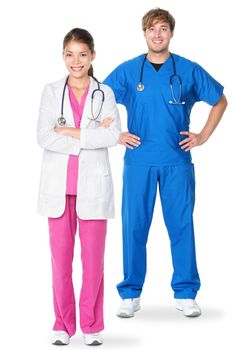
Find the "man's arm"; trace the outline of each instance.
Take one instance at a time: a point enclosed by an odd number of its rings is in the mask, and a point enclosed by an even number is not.
[[[219,101],[211,108],[207,121],[200,133],[196,134],[191,132],[183,131],[180,132],[181,135],[187,135],[187,137],[179,143],[182,149],[186,151],[190,151],[193,147],[201,145],[207,141],[216,128],[222,117],[227,106],[227,100],[224,94],[223,94]]]

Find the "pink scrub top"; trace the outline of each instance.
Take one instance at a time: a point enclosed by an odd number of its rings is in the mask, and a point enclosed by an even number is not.
[[[66,194],[72,195],[76,195],[77,193],[77,184],[78,174],[79,158],[78,156],[70,155],[69,157],[67,169],[67,177],[66,190]],[[85,105],[86,98],[89,90],[89,84],[85,91],[82,97],[80,104],[79,103],[74,94],[72,91],[71,87],[68,85],[70,103],[73,114],[75,126],[76,128],[80,128],[80,125],[84,107]]]

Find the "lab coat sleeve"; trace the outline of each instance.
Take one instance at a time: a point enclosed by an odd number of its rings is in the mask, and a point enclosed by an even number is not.
[[[115,98],[113,92],[108,86],[105,92],[105,101],[103,105],[101,120],[103,120],[108,117],[112,118],[113,120],[112,124],[107,128],[103,127],[99,127],[94,129],[82,128],[80,134],[80,149],[93,149],[104,148],[114,146],[117,144],[121,133],[121,126],[119,114],[116,104]]]
[[[69,136],[61,135],[55,132],[54,129],[56,126],[57,115],[56,114],[56,98],[53,94],[52,88],[48,84],[44,89],[42,93],[41,101],[39,111],[39,115],[37,129],[37,139],[40,146],[45,149],[55,152],[68,155],[78,155],[80,151],[80,144],[79,140]]]

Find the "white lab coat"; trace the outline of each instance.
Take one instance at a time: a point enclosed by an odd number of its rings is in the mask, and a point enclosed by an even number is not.
[[[93,90],[97,88],[97,84],[93,78],[90,78],[90,86],[85,105],[80,126],[81,131],[79,140],[69,136],[60,135],[53,130],[58,125],[57,120],[60,116],[61,112],[61,107],[62,95],[65,79],[64,78],[54,83],[46,85],[43,91],[41,99],[37,132],[39,144],[44,150],[41,173],[38,203],[38,213],[45,216],[55,218],[61,216],[65,209],[65,202],[67,170],[69,155],[74,155],[79,156],[79,164],[77,190],[76,213],[82,219],[106,219],[114,217],[114,197],[112,180],[107,147],[113,146],[117,144],[121,131],[120,120],[113,92],[108,86],[101,84],[101,88],[104,92],[105,98],[102,110],[97,122],[89,119],[91,116],[91,95]],[[66,88],[64,100],[64,117],[66,120],[66,127],[75,127],[72,110],[70,104],[68,89]],[[94,100],[94,114],[96,116],[101,103],[101,93],[96,93]],[[99,122],[107,117],[115,119],[109,128],[99,127]]]

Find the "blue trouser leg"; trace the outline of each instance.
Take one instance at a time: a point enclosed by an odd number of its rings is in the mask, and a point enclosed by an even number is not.
[[[133,298],[140,296],[145,278],[146,270],[146,246],[149,230],[151,223],[156,195],[157,181],[157,171],[155,167],[136,166],[130,165],[124,165],[123,180],[122,216],[123,244],[123,254],[124,276],[124,280],[116,286],[122,299]]]
[[[196,262],[194,237],[193,218],[193,213],[195,198],[195,181],[194,168],[193,164],[171,167],[160,167],[159,184],[162,207],[165,222],[170,238],[172,258],[174,270],[171,285],[174,291],[175,298],[189,298],[194,299],[200,287],[200,282]]]

